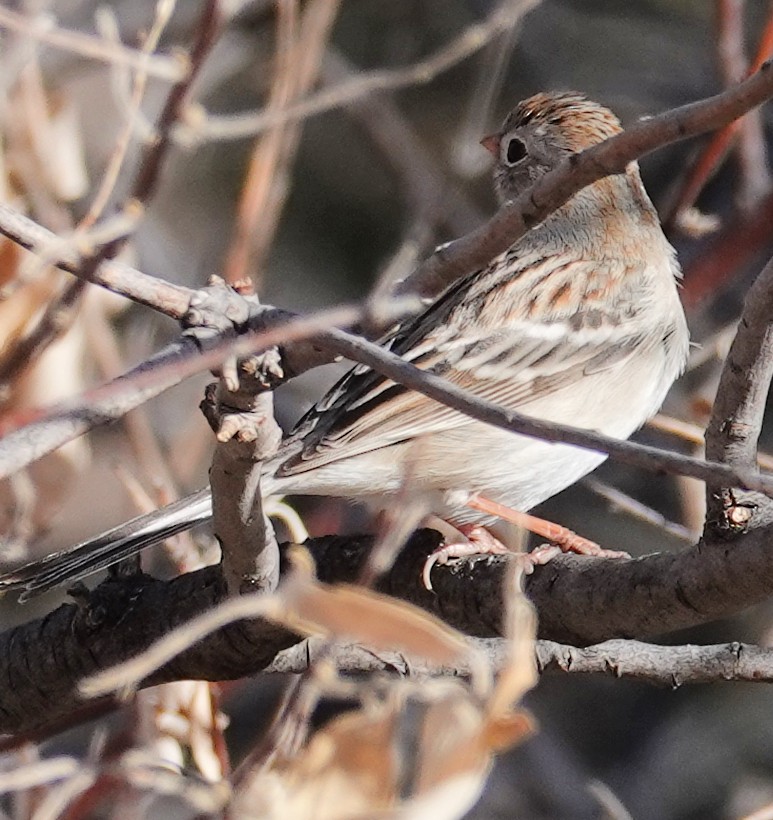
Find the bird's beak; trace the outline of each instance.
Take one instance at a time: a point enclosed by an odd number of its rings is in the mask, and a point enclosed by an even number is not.
[[[498,158],[501,138],[499,134],[492,134],[483,138],[479,143],[495,157]]]

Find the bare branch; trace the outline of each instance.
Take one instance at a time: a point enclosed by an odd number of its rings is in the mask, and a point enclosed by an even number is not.
[[[570,156],[557,167],[537,180],[532,187],[516,199],[505,204],[491,220],[479,229],[441,248],[403,282],[398,292],[415,292],[428,296],[436,294],[458,278],[484,266],[583,187],[608,175],[624,171],[628,163],[672,142],[688,138],[726,125],[773,95],[773,65],[766,61],[757,73],[738,85],[718,95],[671,110],[636,123],[623,132],[578,154]]]
[[[336,109],[375,93],[389,91],[428,83],[445,71],[477,52],[490,41],[516,24],[540,0],[503,0],[483,22],[469,26],[456,38],[426,59],[406,68],[371,72],[334,88],[324,90],[297,104],[283,110],[220,116],[197,115],[195,124],[189,122],[176,128],[179,139],[185,142],[193,142],[235,140],[253,136],[284,123],[294,122],[324,112]]]
[[[610,676],[617,679],[623,678],[673,688],[689,684],[715,683],[724,681],[773,682],[773,649],[735,642],[715,645],[686,645],[666,646],[638,641],[617,639],[582,648],[542,639],[536,642],[537,665],[541,674],[554,673]],[[326,657],[343,673],[366,674],[381,672],[396,672],[407,675],[428,675],[441,673],[445,675],[464,676],[470,671],[464,666],[441,669],[427,665],[407,664],[401,656],[373,652],[355,645],[335,645]],[[280,653],[264,671],[268,673],[298,674],[307,671],[314,659],[318,639],[308,639]],[[494,669],[500,669],[509,646],[503,638],[475,640],[475,645],[484,652]]]
[[[114,65],[123,65],[163,80],[178,82],[189,72],[189,64],[187,58],[180,53],[173,56],[150,55],[123,45],[101,39],[96,36],[62,28],[52,17],[41,15],[30,17],[11,10],[6,7],[0,7],[0,26],[7,29],[38,40],[42,43]]]
[[[170,283],[149,275],[116,260],[103,260],[91,274],[89,281],[102,286],[115,293],[125,296],[135,302],[158,310],[175,319],[181,319],[187,311],[192,291],[188,288]],[[79,252],[52,232],[3,203],[0,203],[0,233],[27,249],[39,254],[52,256],[51,262],[61,269],[77,275],[80,268],[82,256]]]
[[[739,326],[724,365],[706,434],[706,454],[709,459],[741,468],[754,467],[757,462],[757,446],[773,371],[773,259],[765,267],[748,292]],[[709,521],[718,521],[728,501],[720,494],[716,494],[717,485],[709,485],[708,492]]]
[[[576,645],[596,644],[616,637],[641,638],[727,616],[773,593],[773,569],[769,557],[773,534],[773,523],[769,517],[762,526],[736,539],[730,550],[724,538],[673,554],[657,554],[634,560],[609,560],[563,555],[528,576],[525,591],[539,612],[540,638]],[[105,582],[77,605],[64,605],[44,617],[0,634],[0,731],[15,732],[35,727],[75,710],[81,702],[75,692],[78,680],[138,654],[175,625],[198,615],[225,599],[227,594],[220,567],[210,567],[164,582],[141,576]],[[440,535],[425,529],[415,534],[380,583],[378,588],[429,610],[456,628],[481,638],[501,637],[506,556],[470,559],[439,569],[433,574],[434,594],[425,590],[420,571],[429,552],[439,544]],[[261,621],[237,623],[193,646],[145,681],[144,685],[179,679],[226,680],[254,673],[271,665],[277,652],[298,642],[298,636]],[[309,542],[322,582],[350,582],[358,577],[370,551],[373,538],[328,537]],[[715,647],[697,655],[682,682],[722,678],[724,670],[744,679],[756,679],[754,669],[770,669],[770,655],[737,653],[731,646],[725,651]],[[665,678],[668,656],[655,650],[637,659],[635,649],[627,654],[620,648],[603,656],[627,664],[625,673],[674,685],[673,677]],[[579,670],[600,671],[603,658],[591,650],[576,655]],[[566,663],[566,650],[556,649],[543,658],[544,664]],[[27,686],[30,673],[35,675],[35,687]]]

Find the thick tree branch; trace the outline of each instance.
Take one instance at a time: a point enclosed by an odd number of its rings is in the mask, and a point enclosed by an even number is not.
[[[539,612],[539,637],[577,646],[594,644],[614,638],[642,638],[728,616],[769,596],[773,591],[773,517],[768,517],[748,533],[701,544],[675,554],[656,554],[633,560],[607,560],[565,555],[538,569],[527,580],[526,591]],[[20,732],[72,712],[81,702],[75,692],[79,680],[135,655],[171,629],[224,599],[227,593],[220,567],[210,567],[164,582],[141,576],[105,582],[78,605],[64,605],[45,617],[0,634],[0,731]],[[482,638],[499,636],[505,606],[501,596],[507,557],[478,558],[439,568],[433,573],[434,592],[427,592],[421,581],[421,569],[428,553],[439,543],[439,534],[424,529],[415,535],[378,586],[381,590],[425,608],[466,633]],[[274,625],[256,621],[233,625],[201,642],[158,671],[147,683],[194,678],[217,680],[241,677],[267,668],[278,652],[297,642],[300,638]],[[323,582],[352,581],[359,575],[372,538],[327,537],[309,543]]]

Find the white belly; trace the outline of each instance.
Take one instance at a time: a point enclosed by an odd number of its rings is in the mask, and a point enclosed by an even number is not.
[[[264,492],[357,497],[377,508],[386,508],[409,474],[412,487],[426,498],[427,510],[458,524],[474,521],[490,523],[491,519],[466,507],[450,506],[446,496],[450,490],[481,494],[516,510],[526,511],[579,480],[606,459],[605,455],[569,445],[551,443],[513,433],[463,417],[455,428],[327,464],[304,473],[277,480],[268,479]],[[654,356],[650,354],[630,357],[622,368],[584,376],[566,387],[516,410],[530,416],[595,431],[617,438],[627,438],[658,410],[682,362],[666,362],[665,356]]]

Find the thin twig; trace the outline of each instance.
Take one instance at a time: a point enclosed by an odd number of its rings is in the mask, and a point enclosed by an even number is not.
[[[154,55],[150,59],[142,52],[124,45],[102,40],[95,36],[72,30],[63,29],[53,17],[42,14],[32,17],[12,11],[6,7],[0,7],[0,26],[54,47],[111,64],[124,65],[134,69],[146,71],[152,77],[177,83],[188,73],[189,65],[185,56],[181,54],[170,56]]]
[[[473,178],[477,176],[488,167],[490,158],[485,151],[480,151],[481,128],[490,125],[492,110],[502,87],[513,50],[517,41],[521,20],[486,46],[476,67],[475,87],[468,96],[469,98],[464,116],[453,138],[453,148],[450,158],[454,168],[462,177]]]
[[[475,53],[500,34],[508,30],[536,5],[539,0],[504,0],[483,22],[469,26],[456,38],[428,58],[406,68],[371,72],[334,88],[322,91],[280,112],[264,111],[223,116],[197,115],[195,125],[189,121],[176,129],[178,137],[185,142],[199,143],[213,141],[236,140],[254,136],[280,124],[297,121],[324,112],[337,109],[377,92],[394,91],[402,88],[429,83],[442,73]]]
[[[84,278],[66,283],[60,294],[50,301],[34,326],[14,346],[12,351],[0,364],[0,391],[44,352],[47,347],[69,329],[78,314],[81,300],[88,283]],[[114,187],[125,158],[133,128],[133,118],[139,109],[147,82],[147,72],[144,64],[137,72],[131,104],[124,130],[117,141],[101,183],[87,213],[75,229],[70,241],[81,244],[89,234],[89,230],[102,214]],[[150,58],[171,15],[175,0],[166,0],[158,4],[156,17],[144,42],[141,53]]]
[[[705,430],[696,424],[659,413],[647,423],[648,427],[702,447],[704,443]],[[757,452],[757,462],[762,469],[773,471],[773,458],[770,454]]]
[[[221,23],[221,13],[219,0],[205,0],[203,10],[200,14],[189,57],[189,70],[184,78],[178,81],[171,89],[159,116],[156,128],[156,139],[148,147],[142,159],[131,194],[131,198],[143,203],[148,201],[153,195],[158,181],[160,168],[172,143],[172,128],[181,119],[194,83],[219,34]]]
[[[301,123],[282,123],[269,130],[255,145],[239,204],[233,240],[224,267],[224,278],[231,283],[251,276],[258,290],[263,276],[267,255],[273,241],[290,187],[290,173],[301,135]],[[301,20],[297,20],[298,0],[284,0],[277,5],[277,40],[274,76],[267,110],[280,110],[307,93],[316,82],[327,43],[341,0],[315,0],[306,5]]]
[[[656,527],[666,533],[684,542],[692,544],[697,540],[700,532],[694,532],[682,525],[666,519],[662,514],[620,490],[590,476],[582,479],[582,484],[609,503],[613,509],[618,509],[626,515]]]

